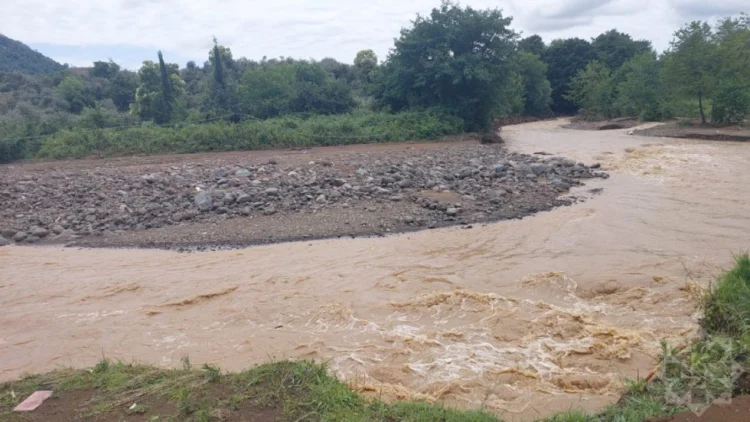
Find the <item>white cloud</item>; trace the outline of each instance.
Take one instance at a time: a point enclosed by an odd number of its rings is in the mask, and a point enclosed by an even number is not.
[[[160,49],[201,62],[205,60],[213,35],[230,48],[236,57],[289,56],[297,58],[321,58],[329,56],[350,63],[358,50],[372,47],[381,58],[385,56],[399,30],[419,13],[425,14],[439,4],[438,0],[390,0],[368,1],[323,0],[264,0],[114,0],[26,0],[16,2],[6,1],[2,8],[4,34],[24,42],[81,46],[122,45],[155,50]],[[576,36],[587,39],[613,28],[630,33],[634,38],[651,40],[658,49],[666,48],[674,30],[697,15],[719,15],[740,11],[740,0],[707,3],[702,0],[509,0],[502,5],[505,14],[514,16],[514,28],[527,34],[538,33],[548,42],[553,38]],[[489,0],[466,0],[461,3],[479,8],[498,7],[498,2]],[[113,50],[112,57],[117,61],[117,51]]]

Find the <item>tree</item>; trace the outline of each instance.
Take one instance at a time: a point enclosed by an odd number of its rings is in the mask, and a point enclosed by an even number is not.
[[[505,18],[499,9],[476,10],[470,7],[462,8],[445,0],[439,8],[434,8],[428,17],[417,16],[410,28],[404,28],[385,64],[379,69],[376,96],[378,103],[393,110],[436,107],[464,119],[467,130],[490,130],[495,111],[503,101],[502,96],[510,84],[517,35],[509,27],[512,18]]]
[[[245,71],[238,87],[237,104],[240,112],[264,119],[291,113],[290,102],[294,94],[295,74],[293,65],[279,65],[272,67],[260,67]]]
[[[230,109],[230,96],[227,79],[225,72],[225,68],[226,64],[224,62],[227,58],[218,44],[216,38],[214,38],[214,46],[209,55],[209,60],[212,71],[212,78],[208,88],[209,91],[206,96],[204,108],[210,110],[216,114],[224,113]],[[227,49],[223,50],[228,53],[228,57],[231,58],[231,52]]]
[[[635,56],[652,50],[650,41],[634,41],[630,35],[629,35],[613,29],[601,34],[591,41],[591,45],[599,61],[606,65],[610,70],[615,71],[628,60]]]
[[[654,52],[647,52],[632,58],[623,64],[617,71],[614,79],[619,81],[616,88],[615,108],[618,110],[619,114],[631,116],[635,115],[644,120],[659,120],[662,116],[662,109],[665,95],[660,78],[661,66]]]
[[[713,96],[712,117],[712,122],[718,124],[741,123],[750,112],[750,16],[745,14],[737,18],[727,18],[722,20],[717,24],[714,36],[714,42],[717,46],[716,55],[717,55],[716,64],[717,89]]]
[[[371,76],[378,63],[378,59],[375,53],[370,49],[362,50],[357,53],[354,62],[354,66],[360,76],[360,80],[364,83],[369,83],[371,80]]]
[[[179,101],[184,91],[184,83],[179,77],[177,64],[164,64],[160,53],[160,64],[145,60],[138,72],[139,85],[136,91],[135,101],[131,106],[131,112],[146,120],[152,120],[158,124],[168,123],[178,116],[180,110]]]
[[[294,65],[295,79],[294,92],[289,105],[290,111],[297,113],[338,114],[350,111],[356,105],[349,86],[340,81],[334,80],[319,64],[301,61]]]
[[[120,66],[116,63],[110,59],[108,62],[98,61],[93,62],[94,67],[89,70],[89,77],[97,77],[107,79],[111,79],[118,74],[120,70]]]
[[[566,93],[570,90],[570,81],[578,72],[585,68],[588,63],[597,57],[589,42],[578,38],[554,40],[545,51],[542,58],[548,67],[547,76],[551,85],[553,102],[551,107],[553,111],[560,113],[576,113],[578,106],[565,98]]]
[[[712,42],[713,33],[710,26],[706,23],[698,21],[694,21],[674,33],[674,39],[666,57],[665,72],[674,89],[683,95],[697,99],[701,122],[705,125],[706,119],[703,100],[709,97],[716,83],[715,73],[716,67],[715,60],[716,56],[715,51],[716,47]]]
[[[571,80],[569,92],[564,97],[583,109],[581,110],[586,118],[595,120],[612,117],[613,113],[612,107],[614,94],[611,75],[608,67],[599,61],[592,61]]]
[[[164,122],[167,122],[171,120],[173,100],[172,90],[172,86],[163,57],[162,52],[158,50],[159,67],[160,71],[161,91],[163,102],[162,106],[164,115]]]
[[[130,106],[135,100],[135,93],[138,88],[138,76],[134,72],[128,71],[119,71],[112,79],[109,85],[109,91],[108,95],[112,100],[117,109],[122,112],[129,110]]]
[[[78,113],[82,111],[85,106],[92,104],[86,97],[84,91],[84,85],[83,81],[80,77],[70,74],[63,79],[58,86],[57,90],[61,95],[69,104],[69,111],[73,113]]]
[[[550,111],[549,107],[552,102],[551,93],[552,92],[550,84],[546,77],[547,67],[537,54],[525,51],[520,51],[518,57],[518,72],[522,78],[524,103],[523,108],[523,114],[527,115],[540,117],[548,115]]]
[[[292,113],[337,114],[350,111],[355,105],[351,90],[345,81],[336,79],[319,64],[314,62],[299,61],[291,64],[284,62],[273,65],[254,68],[246,70],[237,91],[237,99],[238,109],[242,112],[260,118],[269,118]]]
[[[520,50],[524,51],[541,56],[543,55],[546,49],[546,45],[540,36],[536,34],[525,38],[520,41],[518,46]]]

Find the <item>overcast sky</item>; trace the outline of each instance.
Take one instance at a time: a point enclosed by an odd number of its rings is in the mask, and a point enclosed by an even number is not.
[[[111,58],[128,68],[136,69],[144,59],[156,60],[156,51],[161,48],[167,61],[183,65],[189,60],[205,62],[214,35],[224,45],[230,47],[235,57],[245,57],[258,60],[264,56],[321,59],[328,56],[350,63],[358,50],[372,48],[381,59],[385,57],[400,29],[419,13],[425,14],[438,5],[440,0],[171,0],[0,0],[0,32],[25,43],[60,62],[78,66],[88,66],[93,61]],[[539,34],[548,42],[555,38],[575,36],[588,39],[608,29],[616,28],[637,38],[651,40],[658,51],[666,48],[675,29],[689,20],[709,20],[750,10],[750,2],[742,0],[471,0],[460,3],[478,8],[496,7],[514,18],[512,27],[524,35]]]

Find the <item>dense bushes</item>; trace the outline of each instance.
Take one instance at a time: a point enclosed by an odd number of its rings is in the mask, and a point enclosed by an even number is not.
[[[146,125],[121,129],[86,130],[82,129],[67,129],[42,139],[26,148],[22,143],[19,150],[12,150],[23,158],[59,159],[94,155],[101,156],[116,156],[120,155],[266,149],[272,148],[317,146],[429,139],[462,132],[463,122],[459,119],[428,111],[393,114],[383,113],[361,113],[331,116],[316,116],[305,118],[290,116],[264,120],[251,119],[238,123],[223,121],[191,125],[158,126]]]

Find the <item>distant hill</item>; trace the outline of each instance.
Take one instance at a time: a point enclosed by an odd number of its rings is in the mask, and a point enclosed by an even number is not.
[[[0,71],[5,72],[10,72],[15,71],[30,74],[42,74],[54,72],[63,68],[63,66],[50,58],[30,48],[29,46],[0,34]]]

